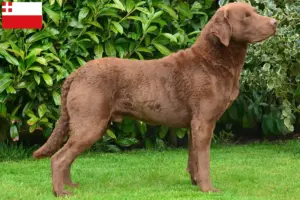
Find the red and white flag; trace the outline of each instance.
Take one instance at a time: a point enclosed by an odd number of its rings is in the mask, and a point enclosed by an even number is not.
[[[5,29],[15,29],[19,28],[30,29],[41,29],[42,27],[42,2],[2,2],[2,28]]]

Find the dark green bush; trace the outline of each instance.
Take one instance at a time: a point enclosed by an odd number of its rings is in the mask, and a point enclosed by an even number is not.
[[[55,122],[59,115],[60,95],[60,88],[63,81],[71,72],[89,60],[109,56],[136,59],[149,59],[158,58],[180,49],[188,47],[194,42],[197,35],[217,8],[214,0],[183,1],[153,0],[144,1],[132,0],[90,0],[80,1],[44,0],[43,4],[44,28],[40,30],[0,30],[0,113],[1,121],[6,120],[10,128],[11,137],[17,140],[19,133],[40,130],[47,136],[51,133]],[[229,134],[225,134],[227,138],[232,138],[230,128],[236,126],[240,126],[245,129],[252,128],[258,131],[262,130],[264,135],[288,133],[294,131],[294,126],[299,124],[300,97],[299,72],[300,61],[299,48],[300,44],[299,35],[299,2],[291,0],[280,1],[264,0],[246,0],[257,7],[259,12],[276,18],[279,22],[278,32],[274,37],[262,43],[250,46],[241,82],[241,93],[238,99],[224,115],[218,124],[227,128]],[[148,126],[143,122],[127,119],[120,123],[113,123],[104,138],[102,143],[97,144],[97,148],[112,151],[118,151],[119,147],[140,146],[163,148],[166,140],[176,143],[177,138],[185,138],[188,130]],[[219,0],[220,5],[226,4],[230,0]]]
[[[107,56],[136,59],[151,59],[161,57],[179,49],[189,47],[194,41],[200,30],[206,23],[215,10],[212,5],[214,0],[205,0],[193,1],[188,3],[183,1],[153,0],[144,1],[134,0],[78,0],[72,1],[51,0],[43,2],[43,30],[0,30],[0,116],[8,121],[10,128],[10,134],[12,138],[17,139],[20,132],[26,131],[33,132],[41,129],[47,137],[50,134],[59,115],[60,95],[60,87],[65,78],[78,67],[84,65],[86,61]],[[108,132],[109,140],[106,142],[126,147],[138,142],[136,138],[146,141],[147,146],[153,145],[153,141],[147,140],[147,125],[127,119],[121,124],[113,124]],[[167,134],[168,129],[163,127],[154,131],[161,139]],[[184,128],[174,131],[180,138],[187,132]]]

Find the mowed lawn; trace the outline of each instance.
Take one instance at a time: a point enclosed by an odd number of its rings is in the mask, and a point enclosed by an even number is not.
[[[240,145],[216,145],[212,147],[211,162],[211,172],[213,185],[223,191],[219,193],[202,193],[197,186],[192,186],[186,171],[187,153],[186,149],[158,151],[148,151],[142,150],[119,153],[87,153],[78,158],[75,162],[72,169],[73,180],[82,184],[78,189],[71,189],[75,195],[65,199],[84,199],[88,200],[97,199],[146,199],[169,200],[178,199],[205,199],[240,200],[245,199],[250,200],[254,199],[287,200],[300,200],[300,140],[287,142]],[[37,199],[42,200],[53,199],[51,182],[50,159],[36,160],[28,158],[21,160],[1,160],[0,165],[0,199],[6,200],[25,199],[32,200]]]

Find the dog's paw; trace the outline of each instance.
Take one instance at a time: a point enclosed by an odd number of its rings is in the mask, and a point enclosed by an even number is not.
[[[69,196],[73,195],[73,193],[69,191],[65,190],[60,190],[62,191],[53,191],[54,195],[57,197],[62,197]]]

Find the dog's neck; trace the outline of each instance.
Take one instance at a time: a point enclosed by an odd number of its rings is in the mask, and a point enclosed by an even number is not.
[[[239,43],[231,40],[229,45],[228,47],[224,46],[216,36],[211,33],[210,32],[208,28],[205,28],[195,43],[190,49],[194,53],[196,57],[199,56],[203,57],[207,60],[216,62],[217,63],[222,63],[222,65],[226,65],[226,67],[235,68],[242,68],[244,64],[247,50],[247,44],[245,43]]]

